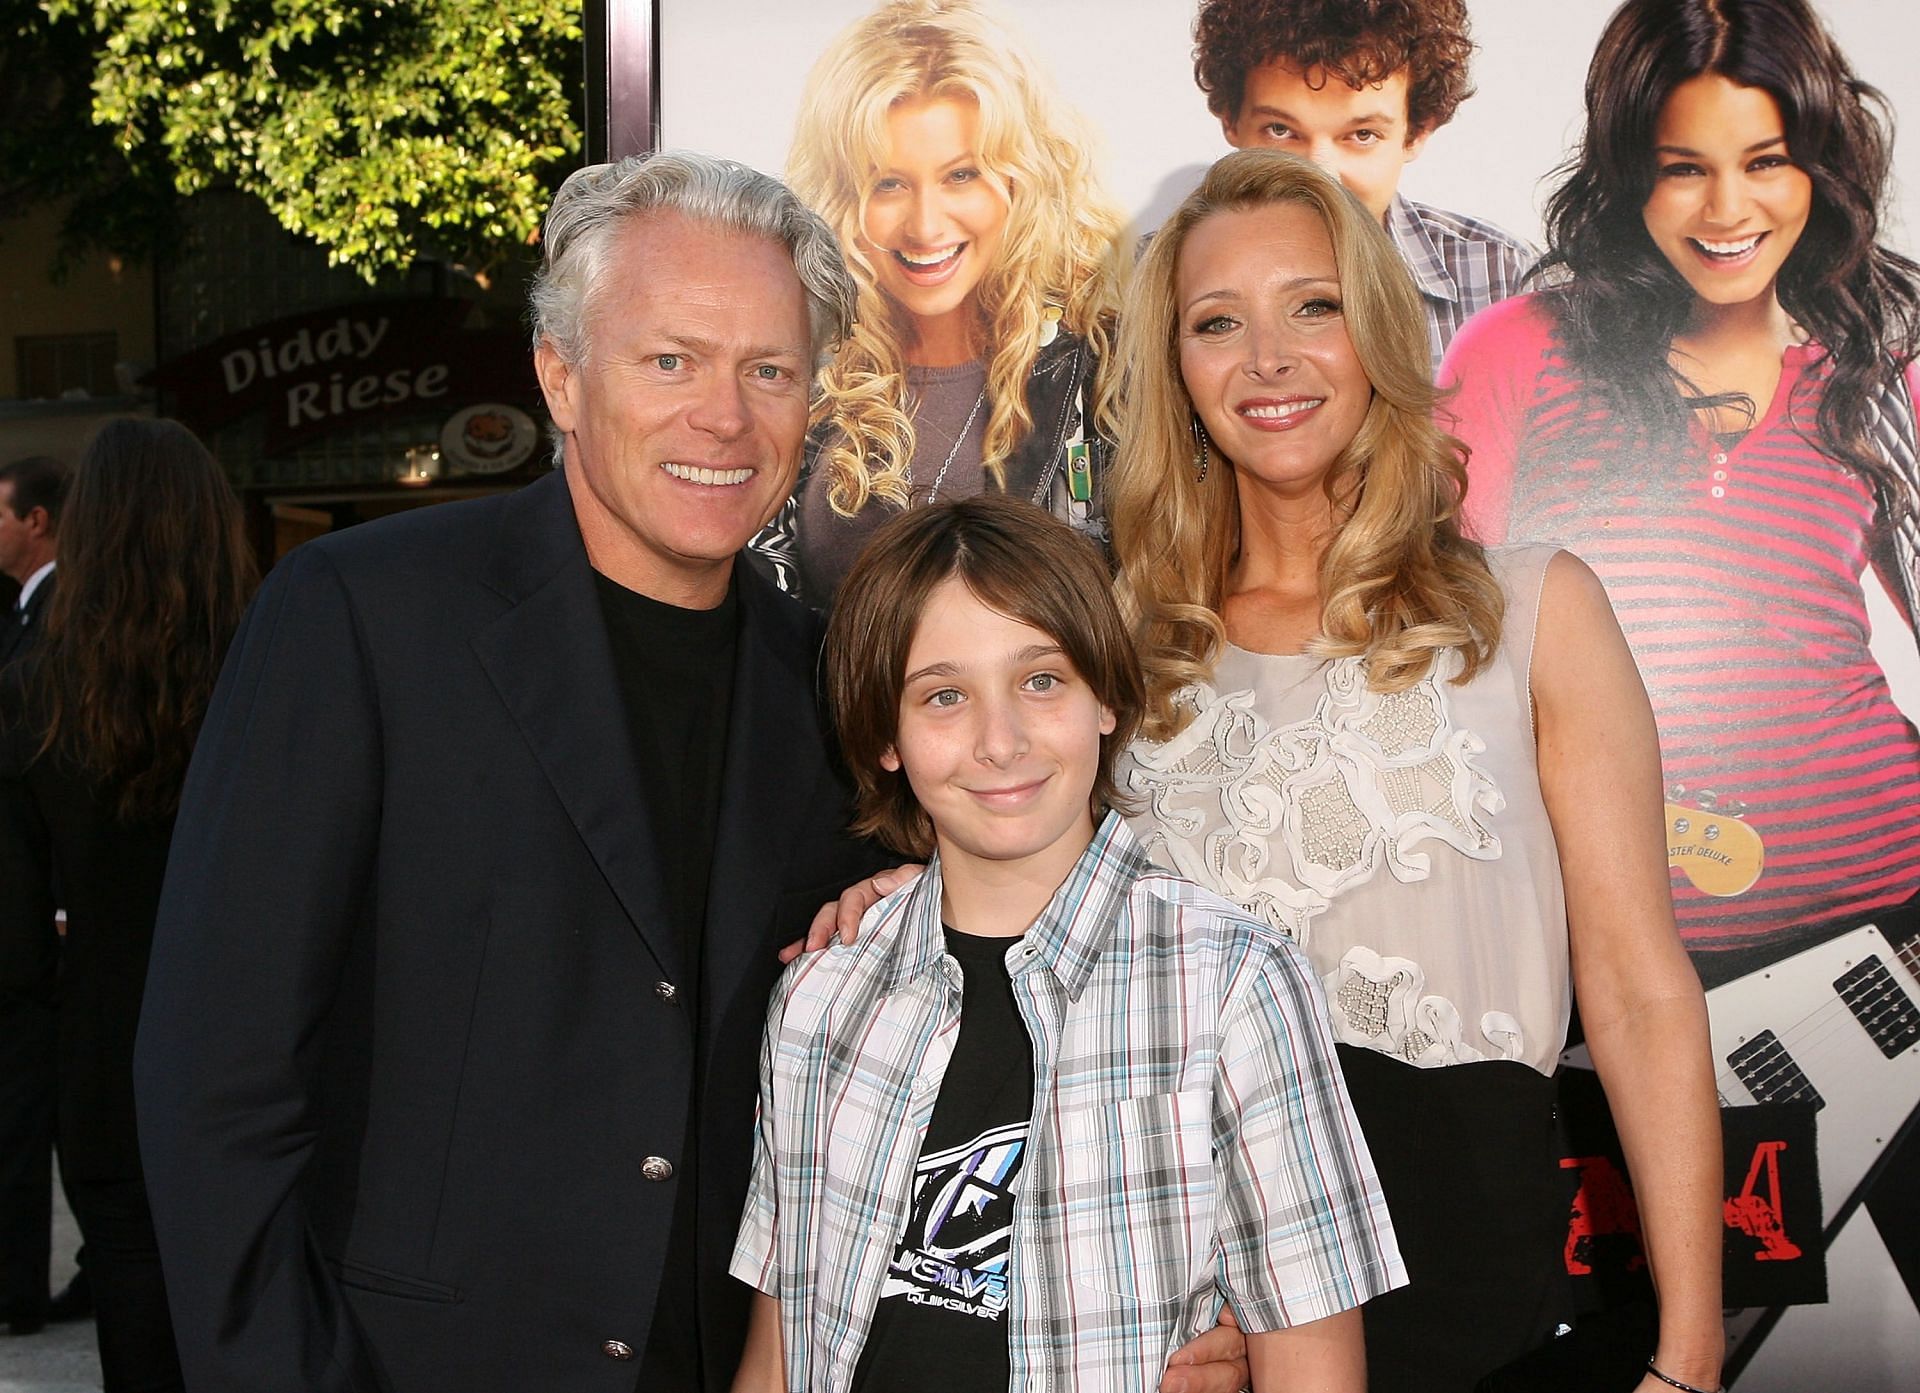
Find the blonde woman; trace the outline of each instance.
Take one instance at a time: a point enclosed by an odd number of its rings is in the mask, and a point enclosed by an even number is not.
[[[859,286],[856,330],[823,372],[802,482],[793,502],[754,544],[789,588],[824,608],[871,530],[904,506],[996,489],[1037,502],[1104,540],[1099,481],[1107,453],[1091,418],[1097,369],[1107,350],[1119,299],[1115,257],[1124,222],[1098,183],[1086,133],[1016,37],[973,0],[893,0],[847,29],[816,63],[806,88],[787,171],[792,187],[836,229]]]
[[[1627,1150],[1661,1305],[1658,1350],[1640,1389],[1717,1388],[1720,1358],[1718,1133],[1702,993],[1675,932],[1665,870],[1657,735],[1633,661],[1595,576],[1571,555],[1543,547],[1484,550],[1460,533],[1461,450],[1435,428],[1423,318],[1414,286],[1382,229],[1323,172],[1280,153],[1248,150],[1223,159],[1156,237],[1138,272],[1116,351],[1126,404],[1110,501],[1122,607],[1135,627],[1150,685],[1145,733],[1124,770],[1148,853],[1263,918],[1307,951],[1327,990],[1342,1062],[1406,1255],[1413,1284],[1364,1307],[1371,1389],[1462,1390],[1552,1335],[1567,1209],[1551,1151],[1551,1081],[1577,988],[1587,1037]]]

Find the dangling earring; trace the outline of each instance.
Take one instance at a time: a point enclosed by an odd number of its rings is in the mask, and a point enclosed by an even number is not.
[[[1210,443],[1208,434],[1203,423],[1196,413],[1191,413],[1190,418],[1190,432],[1194,445],[1193,461],[1196,485],[1204,482],[1207,476],[1210,459]]]

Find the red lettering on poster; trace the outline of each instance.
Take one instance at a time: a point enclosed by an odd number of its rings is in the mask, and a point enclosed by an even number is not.
[[[1581,1180],[1572,1204],[1564,1255],[1567,1271],[1573,1275],[1591,1275],[1596,1240],[1618,1235],[1630,1236],[1636,1252],[1627,1264],[1627,1271],[1639,1270],[1646,1263],[1640,1240],[1640,1225],[1635,1200],[1619,1168],[1607,1156],[1562,1157],[1560,1167],[1577,1169]]]
[[[1727,1226],[1758,1240],[1763,1247],[1754,1256],[1754,1261],[1777,1261],[1798,1259],[1803,1251],[1785,1235],[1782,1225],[1780,1202],[1779,1153],[1787,1149],[1784,1141],[1763,1141],[1757,1145],[1741,1192],[1724,1200],[1724,1221]],[[1762,1168],[1766,1170],[1769,1194],[1764,1198],[1754,1193]]]
[[[1577,1276],[1592,1275],[1599,1245],[1606,1239],[1624,1239],[1632,1252],[1624,1270],[1637,1271],[1645,1265],[1637,1206],[1623,1171],[1607,1156],[1562,1157],[1560,1167],[1579,1171],[1580,1182],[1570,1210],[1564,1257],[1568,1273]],[[1753,1261],[1788,1261],[1803,1257],[1803,1249],[1787,1236],[1783,1224],[1780,1189],[1780,1154],[1788,1148],[1784,1140],[1767,1140],[1756,1144],[1741,1191],[1722,1200],[1724,1225],[1757,1241],[1761,1247],[1751,1255]]]

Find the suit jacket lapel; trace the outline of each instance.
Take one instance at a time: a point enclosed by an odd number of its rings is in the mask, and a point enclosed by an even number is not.
[[[47,574],[25,607],[29,624],[34,625],[43,624],[50,604],[51,597],[59,579],[57,570]]]
[[[9,610],[0,616],[0,666],[4,666],[15,658],[25,654],[37,629],[43,622],[51,592],[58,576],[56,571],[47,575],[37,588],[27,604],[18,610]]]
[[[482,581],[513,606],[475,636],[472,646],[607,882],[669,981],[684,975],[656,859],[654,836],[636,780],[637,767],[602,613],[561,470],[523,489],[506,512]]]
[[[6,665],[16,656],[16,651],[24,646],[27,616],[18,611],[7,611],[0,620],[0,668]]]
[[[790,846],[804,817],[835,814],[802,806],[817,768],[820,737],[814,694],[817,649],[814,618],[745,563],[735,563],[742,618],[730,706],[729,729],[707,909],[707,975],[710,1000],[727,1001],[757,954],[770,954],[777,946],[762,939],[772,906],[782,886]]]

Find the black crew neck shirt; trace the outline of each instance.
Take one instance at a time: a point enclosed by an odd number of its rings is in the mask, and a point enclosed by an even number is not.
[[[722,604],[711,610],[683,609],[632,591],[596,572],[595,576],[635,758],[635,773],[646,809],[679,953],[679,999],[691,1008],[698,1000],[698,975],[722,777],[739,618],[737,597],[731,585]]]
[[[976,936],[947,928],[946,946],[963,971],[960,1028],[918,1158],[906,1230],[897,1240],[878,1306],[851,1386],[855,1393],[1002,1393],[1010,1381],[1007,1303],[1015,1198],[1030,1126],[1033,1098],[1033,1051],[1013,990],[1005,959],[1018,938]]]
[[[642,1389],[703,1387],[696,1280],[699,1115],[692,1106],[693,1084],[704,1065],[699,1046],[704,929],[722,780],[739,626],[738,599],[731,584],[721,605],[711,610],[683,609],[634,592],[595,571],[594,576],[632,746],[635,778],[645,806],[678,965],[672,969],[677,1007],[691,1013],[696,1058],[690,1088],[689,1122],[682,1155],[674,1158],[675,1206],[661,1284],[638,1385]],[[717,1379],[731,1378],[731,1371],[712,1371]]]

